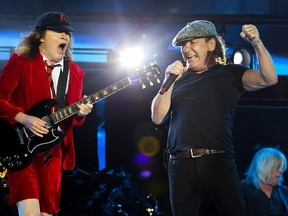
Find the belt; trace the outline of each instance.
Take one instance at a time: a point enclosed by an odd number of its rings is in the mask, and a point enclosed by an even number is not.
[[[211,149],[201,148],[196,148],[192,149],[183,151],[179,151],[171,155],[170,154],[170,159],[181,158],[191,158],[189,157],[195,158],[200,157],[204,155],[207,155],[219,153],[224,153],[225,151]]]

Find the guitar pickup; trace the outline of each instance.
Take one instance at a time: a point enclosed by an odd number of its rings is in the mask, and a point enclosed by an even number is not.
[[[15,130],[19,141],[21,145],[24,145],[25,143],[21,135],[21,133],[18,126],[17,128],[16,126]]]

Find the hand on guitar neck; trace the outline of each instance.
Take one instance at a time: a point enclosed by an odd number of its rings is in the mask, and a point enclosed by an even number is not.
[[[20,123],[37,136],[42,137],[48,133],[51,126],[49,123],[37,117],[26,114],[22,113],[24,112],[19,112],[15,117],[15,122]],[[92,104],[88,101],[85,103],[78,104],[79,112],[78,110],[77,116],[81,118],[89,114],[91,111],[93,107],[93,104]],[[88,98],[85,94],[83,98],[83,99]]]
[[[89,114],[93,108],[93,105],[89,100],[88,96],[84,95],[83,99],[84,101],[84,103],[78,104],[79,112],[78,110],[77,116],[79,117],[83,117]],[[88,100],[85,100],[86,99]]]

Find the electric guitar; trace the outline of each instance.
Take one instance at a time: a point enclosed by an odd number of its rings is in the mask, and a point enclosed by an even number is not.
[[[142,88],[146,87],[144,83],[149,82],[152,86],[155,79],[159,83],[159,78],[162,74],[158,65],[155,64],[140,70],[138,69],[129,76],[107,87],[88,96],[77,102],[59,110],[51,113],[51,108],[56,106],[57,102],[52,99],[45,99],[40,101],[32,106],[27,113],[28,114],[38,117],[47,122],[49,133],[40,137],[35,135],[21,124],[11,125],[0,118],[0,131],[5,137],[6,143],[1,143],[0,158],[0,163],[10,171],[18,171],[28,166],[39,151],[45,151],[54,147],[60,143],[64,137],[65,133],[59,129],[59,123],[64,120],[74,115],[79,111],[78,104],[89,102],[93,104],[135,83],[142,84]]]

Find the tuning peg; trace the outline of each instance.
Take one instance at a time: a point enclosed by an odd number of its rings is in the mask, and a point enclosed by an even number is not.
[[[151,81],[149,82],[150,86],[153,86],[155,84]]]
[[[158,77],[156,81],[158,82],[156,83],[160,83],[160,79]]]
[[[143,82],[142,85],[142,89],[146,89],[146,86]]]

